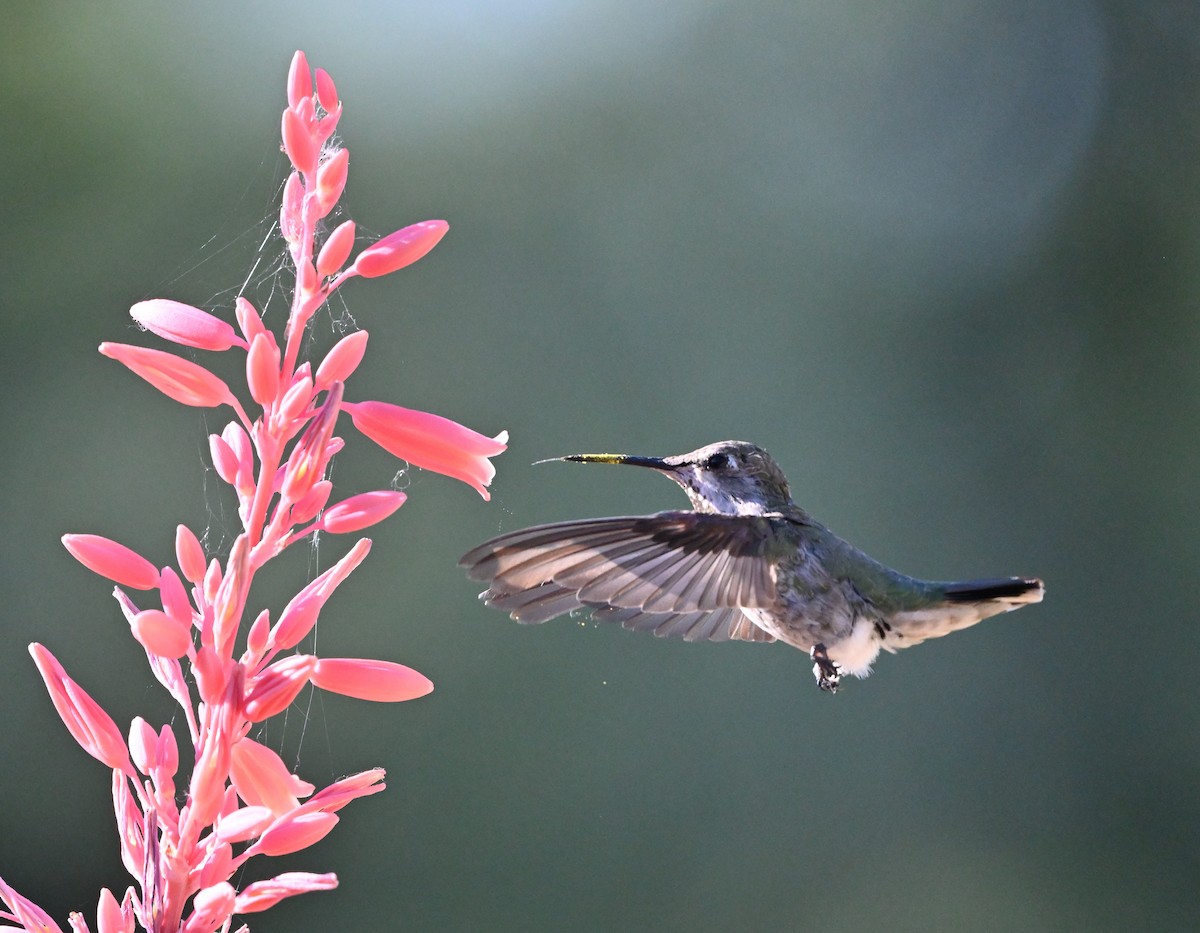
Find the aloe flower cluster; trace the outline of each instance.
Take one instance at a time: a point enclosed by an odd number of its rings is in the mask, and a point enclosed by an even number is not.
[[[252,609],[251,585],[259,569],[286,548],[318,532],[350,534],[385,519],[403,503],[406,494],[388,489],[336,499],[325,468],[344,443],[334,432],[339,412],[347,412],[357,430],[400,459],[468,483],[484,497],[495,470],[489,459],[505,449],[506,436],[486,437],[444,418],[381,401],[346,401],[345,383],[363,359],[368,334],[362,330],[342,338],[316,366],[300,359],[305,329],[316,310],[349,278],[383,276],[419,260],[448,230],[443,220],[412,224],[364,248],[353,257],[356,230],[351,220],[332,228],[317,250],[318,228],[340,199],[347,177],[348,151],[333,140],[342,108],[332,79],[297,52],[291,65],[282,124],[283,149],[293,168],[284,188],[279,224],[297,275],[282,347],[249,300],[236,300],[236,327],[202,309],[166,299],[139,302],[130,312],[143,329],[195,351],[244,353],[248,405],[204,365],[164,350],[107,342],[100,350],[184,406],[233,409],[234,418],[209,441],[214,470],[236,495],[242,528],[224,561],[207,557],[195,532],[180,524],[175,533],[175,566],[162,567],[109,538],[84,534],[67,534],[62,541],[79,563],[117,584],[114,594],[133,636],[145,650],[153,675],[183,710],[175,728],[135,718],[126,733],[40,643],[31,652],[62,721],[84,750],[112,770],[112,792],[123,864],[136,882],[119,897],[106,888],[100,892],[96,923],[99,933],[230,931],[235,916],[265,910],[287,896],[336,887],[335,875],[292,871],[236,887],[245,862],[258,855],[279,856],[310,847],[333,829],[345,804],[385,788],[381,768],[355,774],[319,790],[290,770],[275,751],[252,738],[259,724],[285,710],[308,685],[369,701],[401,701],[428,694],[433,684],[417,671],[391,661],[319,657],[296,650],[313,628],[327,599],[369,553],[371,541],[361,537],[337,563],[308,583],[277,615]],[[0,880],[0,930],[61,931],[45,911]],[[194,765],[190,775],[179,771],[179,741],[191,742]],[[77,912],[68,924],[77,933],[91,929]]]

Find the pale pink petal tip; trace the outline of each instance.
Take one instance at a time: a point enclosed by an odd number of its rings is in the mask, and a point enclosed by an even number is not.
[[[363,277],[376,277],[385,275],[418,261],[436,245],[448,230],[448,223],[443,220],[431,220],[411,225],[387,236],[363,250],[354,261],[353,270]]]
[[[392,662],[372,659],[322,658],[317,663],[311,678],[314,685],[330,691],[355,698],[383,702],[396,702],[418,698],[432,692],[434,685],[428,678],[411,668]]]
[[[312,85],[311,72],[305,54],[298,49],[294,54],[290,65],[287,83],[287,94],[289,106],[296,107],[303,98],[312,95]]]
[[[165,299],[154,299],[134,304],[130,310],[131,316],[144,328],[168,340],[195,348],[216,351],[226,350],[235,345],[245,348],[246,344],[230,324],[201,309],[176,301]]]
[[[82,534],[67,534],[62,537],[62,542],[72,556],[90,570],[119,584],[133,589],[148,590],[158,587],[160,578],[158,569],[149,561],[130,549],[116,542],[98,535]]]

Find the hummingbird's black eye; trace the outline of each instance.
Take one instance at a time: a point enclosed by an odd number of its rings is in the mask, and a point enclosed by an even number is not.
[[[706,470],[717,472],[729,469],[733,464],[732,458],[729,454],[722,452],[711,454],[706,460],[704,465]]]

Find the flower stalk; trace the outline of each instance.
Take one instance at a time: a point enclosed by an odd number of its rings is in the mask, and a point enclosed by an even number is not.
[[[155,336],[195,351],[245,353],[246,388],[240,394],[199,363],[164,350],[107,342],[99,350],[183,406],[231,408],[234,418],[209,438],[214,471],[236,496],[242,527],[224,561],[206,555],[197,535],[183,524],[175,530],[175,566],[161,566],[116,541],[94,534],[66,534],[63,544],[82,565],[116,584],[114,595],[156,678],[180,707],[182,716],[157,728],[137,716],[126,734],[42,644],[29,648],[57,712],[82,749],[112,770],[112,792],[123,864],[134,879],[120,898],[107,887],[100,892],[95,919],[99,933],[208,933],[232,930],[235,916],[267,909],[287,897],[337,886],[333,874],[290,872],[247,883],[241,869],[255,855],[282,855],[306,849],[335,830],[341,806],[385,789],[382,768],[351,775],[321,790],[292,772],[275,751],[252,738],[258,724],[285,711],[305,689],[318,688],[365,700],[398,702],[426,695],[434,685],[423,675],[397,662],[293,653],[316,625],[323,605],[370,551],[370,539],[360,537],[339,561],[304,587],[273,620],[269,609],[254,609],[251,588],[258,570],[288,547],[318,532],[353,534],[387,518],[403,504],[406,494],[391,489],[362,492],[339,500],[327,475],[331,459],[345,444],[334,432],[343,410],[362,433],[400,459],[468,483],[486,500],[494,469],[489,459],[505,450],[506,434],[489,437],[436,415],[377,401],[345,401],[346,384],[363,359],[368,338],[364,330],[341,339],[320,362],[301,360],[303,335],[313,315],[347,280],[387,275],[423,258],[449,229],[441,219],[412,224],[353,254],[356,228],[351,220],[336,227],[318,248],[318,227],[333,210],[345,186],[350,155],[333,136],[343,109],[332,78],[297,52],[291,63],[281,127],[283,148],[293,168],[281,198],[280,229],[294,266],[296,282],[281,346],[249,299],[236,299],[236,328],[213,313],[168,298],[137,302],[130,311],[136,323]],[[0,925],[40,933],[62,930],[42,909],[0,880]],[[179,742],[191,743],[192,773],[179,774]],[[90,929],[82,914],[72,913],[68,926],[77,933]],[[157,595],[157,605],[137,603],[125,590]]]

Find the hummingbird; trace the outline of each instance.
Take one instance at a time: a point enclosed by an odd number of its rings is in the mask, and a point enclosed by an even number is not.
[[[466,553],[459,562],[471,579],[489,584],[479,598],[521,623],[536,624],[579,610],[589,611],[594,620],[690,641],[784,642],[809,653],[818,687],[834,694],[845,674],[866,678],[881,650],[891,652],[974,625],[985,618],[1043,600],[1044,584],[1037,578],[1007,577],[953,582],[926,581],[902,574],[877,561],[830,531],[792,500],[784,473],[767,451],[743,440],[718,442],[684,454],[659,458],[611,454],[574,454],[550,460],[637,466],[655,470],[680,485],[693,507],[647,515],[586,519],[534,526],[494,537]]]

